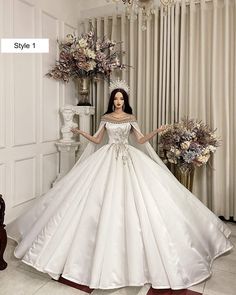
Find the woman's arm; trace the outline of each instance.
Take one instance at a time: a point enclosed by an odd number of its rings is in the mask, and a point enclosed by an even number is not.
[[[161,126],[161,127],[156,129],[150,133],[147,134],[143,136],[144,135],[141,135],[133,126],[133,131],[135,136],[138,143],[142,144],[148,141],[153,138],[156,134],[164,130],[165,128],[165,126]]]
[[[75,134],[79,134],[83,136],[87,139],[96,144],[102,143],[101,142],[102,140],[104,135],[105,129],[105,127],[103,126],[100,132],[95,136],[93,136],[77,128],[72,128],[71,131]]]

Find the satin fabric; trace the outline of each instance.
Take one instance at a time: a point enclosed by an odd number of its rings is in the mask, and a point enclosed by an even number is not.
[[[74,282],[98,289],[110,289],[128,286],[142,286],[149,283],[154,288],[160,288],[183,289],[200,282],[211,275],[211,266],[214,259],[233,247],[229,239],[230,229],[222,222],[191,193],[176,180],[159,158],[149,144],[139,145],[134,142],[133,128],[140,132],[137,123],[133,121],[122,123],[118,123],[102,121],[98,133],[104,126],[107,132],[101,145],[89,144],[81,158],[66,176],[62,179],[47,193],[39,199],[32,209],[7,226],[8,235],[19,242],[13,254],[24,262],[49,275],[56,279],[61,275],[65,278]]]

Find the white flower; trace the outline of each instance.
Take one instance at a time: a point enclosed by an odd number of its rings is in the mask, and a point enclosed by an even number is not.
[[[210,152],[209,147],[207,147],[202,151],[202,155],[205,155],[209,153]]]
[[[83,38],[82,38],[78,40],[78,43],[81,48],[83,48],[87,47],[87,40]]]
[[[95,59],[96,57],[96,55],[94,51],[88,48],[85,50],[85,54],[88,55],[86,56],[92,59]]]
[[[197,161],[202,163],[205,164],[206,164],[209,159],[210,155],[211,154],[207,154],[205,155],[201,155],[196,158]]]
[[[184,141],[186,142],[181,143],[181,148],[185,150],[187,150],[189,148],[190,144],[190,142],[188,141]]]
[[[116,57],[115,59],[115,63],[117,66],[120,65],[119,59]]]
[[[88,71],[89,71],[93,70],[96,66],[96,62],[94,61],[89,61],[88,64],[89,64]]]
[[[172,147],[171,147],[170,151],[174,153],[176,157],[179,157],[181,153],[179,149]]]
[[[66,42],[69,43],[73,43],[74,37],[72,34],[68,34],[65,39],[66,39]]]
[[[170,163],[177,164],[177,160],[172,158],[168,158],[168,160]]]
[[[205,148],[202,154],[205,155],[210,153],[210,152],[214,153],[216,151],[216,147],[211,145],[209,145],[209,146]]]
[[[216,147],[211,145],[208,146],[209,151],[214,153],[216,151]]]
[[[179,157],[181,153],[180,150],[176,149],[175,151],[175,155],[178,157]]]
[[[113,50],[115,45],[116,45],[116,42],[115,41],[111,41],[110,44],[110,48],[108,49]]]

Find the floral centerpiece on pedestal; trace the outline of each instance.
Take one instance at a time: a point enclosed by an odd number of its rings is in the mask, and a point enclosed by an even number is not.
[[[60,51],[59,55],[59,59],[50,71],[45,75],[60,81],[68,82],[71,80],[77,80],[79,79],[82,84],[82,88],[86,88],[84,79],[98,78],[105,79],[109,78],[111,73],[116,69],[124,69],[126,66],[120,62],[119,57],[123,52],[115,50],[117,43],[108,39],[107,37],[98,38],[93,30],[78,37],[71,34],[67,35],[65,41],[58,42]],[[86,89],[82,89],[82,95],[88,95]]]
[[[211,130],[209,126],[201,121],[199,121],[192,119],[182,119],[179,123],[175,123],[171,125],[166,125],[166,127],[160,134],[159,148],[160,156],[165,164],[169,163],[176,166],[176,177],[182,182],[189,182],[184,184],[192,191],[193,173],[195,167],[200,167],[208,162],[211,155],[215,152],[217,147],[221,144],[215,133],[215,130]]]

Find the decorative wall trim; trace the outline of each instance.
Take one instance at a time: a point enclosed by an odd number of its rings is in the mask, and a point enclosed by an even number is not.
[[[36,198],[36,156],[32,157],[28,157],[19,159],[14,161],[14,168],[13,166],[14,172],[13,191],[12,207],[14,208],[15,207],[23,204],[24,203],[31,201],[31,200]],[[19,194],[18,185],[17,180],[19,180],[19,175],[17,175],[17,164],[19,163],[28,162],[31,161],[32,163],[32,167],[31,172],[32,178],[30,183],[32,183],[32,192],[31,190],[32,195],[28,198],[24,198],[23,200],[20,199]],[[22,182],[18,184],[22,187],[24,182],[22,180]],[[26,169],[24,169],[25,172],[29,172],[26,167]],[[23,166],[22,169],[23,171]]]
[[[50,39],[51,51],[47,54],[22,55],[10,54],[0,55],[1,66],[0,71],[0,171],[5,171],[0,173],[0,179],[4,196],[6,201],[6,223],[14,219],[23,211],[31,206],[36,198],[43,194],[43,182],[48,186],[54,176],[59,169],[59,155],[54,143],[59,139],[61,126],[59,110],[62,105],[62,88],[65,87],[65,100],[77,101],[71,95],[74,90],[74,85],[61,86],[58,82],[44,77],[50,66],[54,63],[58,56],[57,38],[63,38],[65,32],[72,30],[77,18],[78,12],[72,5],[78,7],[75,0],[69,5],[67,0],[60,0],[61,10],[57,6],[57,0],[44,1],[26,0],[0,0],[0,38],[28,38],[32,37],[39,38],[45,37]],[[50,169],[43,170],[43,161],[49,160]]]
[[[0,149],[1,149],[5,148],[6,144],[6,140],[5,115],[6,111],[5,110],[5,83],[4,66],[1,66],[0,69],[0,90],[1,88],[0,95]],[[0,36],[4,36],[3,26],[4,22],[3,11],[3,0],[0,0]],[[0,54],[0,64],[3,65],[4,65],[5,61],[4,56],[3,54]]]
[[[36,72],[36,55],[19,55],[14,54],[13,57],[13,82],[12,112],[13,140],[13,146],[23,146],[26,144],[36,144]],[[13,22],[12,26],[13,30],[12,33],[13,37],[19,36],[24,37],[36,37],[36,31],[35,26],[36,22],[35,15],[35,7],[29,2],[22,0],[13,0]],[[22,22],[21,12],[20,8],[25,12],[26,16],[24,19],[25,23],[28,19],[30,26],[26,26],[26,24]],[[19,68],[22,68],[25,67],[24,74],[26,76],[25,80],[22,75],[19,75]],[[32,103],[31,109],[27,110],[23,109],[23,105],[28,106]],[[21,116],[26,117],[27,115],[28,119],[21,120]],[[24,92],[26,96],[26,100],[22,101],[21,100],[24,96]],[[29,138],[26,134],[30,133],[32,134]],[[30,117],[33,120],[28,121]],[[25,140],[21,138],[25,136]],[[22,126],[19,125],[22,121]],[[31,91],[28,90],[32,87]],[[27,92],[24,91],[28,88]],[[18,19],[19,23],[16,23]],[[22,106],[22,110],[18,110],[21,108]],[[22,84],[24,82],[24,87]],[[19,135],[21,130],[21,135]]]

